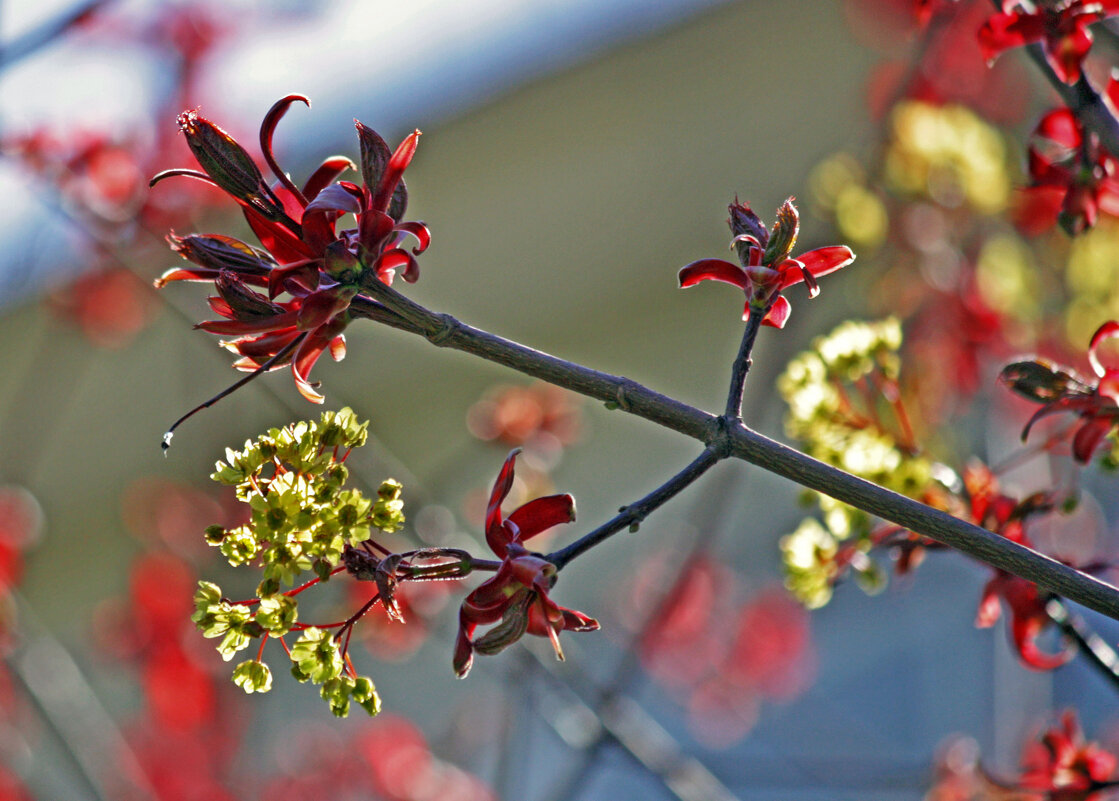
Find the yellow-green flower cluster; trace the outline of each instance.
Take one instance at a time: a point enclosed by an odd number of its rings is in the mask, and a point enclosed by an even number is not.
[[[893,404],[900,368],[901,327],[896,317],[877,322],[845,322],[826,335],[815,339],[810,349],[793,359],[778,381],[778,388],[789,409],[786,419],[787,434],[801,441],[805,452],[829,464],[909,496],[920,496],[933,480],[934,464],[900,441],[894,429],[902,427]],[[815,492],[823,520],[807,519],[781,542],[787,588],[811,609],[827,603],[840,569],[835,560],[844,541],[852,541],[844,551],[843,568],[853,570],[857,581],[868,590],[880,589],[884,579],[877,565],[867,556],[872,520],[866,513]]]
[[[323,414],[319,421],[305,421],[272,430],[236,451],[228,449],[212,475],[213,480],[235,487],[238,498],[250,507],[250,521],[234,528],[208,527],[205,540],[220,549],[231,565],[260,567],[262,575],[254,598],[246,602],[230,602],[215,583],[199,582],[192,619],[206,638],[220,638],[218,649],[227,662],[257,638],[283,638],[294,630],[300,635],[289,651],[295,677],[321,686],[321,693],[335,715],[348,715],[351,699],[373,715],[380,705],[371,680],[347,672],[337,638],[330,632],[298,623],[298,595],[281,591],[311,570],[319,580],[327,580],[341,563],[346,546],[358,547],[376,531],[394,532],[404,524],[402,485],[391,478],[382,483],[375,499],[366,498],[360,490],[343,488],[349,473],[343,461],[350,450],[366,443],[368,422],[360,422],[349,408]],[[273,678],[269,667],[258,659],[241,662],[234,670],[233,681],[247,692],[268,692]]]

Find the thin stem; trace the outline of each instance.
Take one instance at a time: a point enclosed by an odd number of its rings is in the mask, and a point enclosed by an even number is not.
[[[1112,618],[1119,619],[1119,589],[1031,549],[948,514],[826,464],[757,433],[738,422],[729,426],[723,419],[653,391],[632,380],[584,367],[464,324],[449,315],[434,313],[405,298],[416,330],[437,345],[467,352],[589,397],[708,444],[726,448],[731,455],[954,548],[975,559],[1018,576]],[[359,303],[360,295],[350,309],[355,316],[363,316],[368,300]],[[396,312],[397,300],[383,304]]]
[[[635,531],[638,525],[652,512],[690,485],[721,459],[715,448],[709,446],[694,460],[682,470],[648,495],[636,502],[620,509],[618,515],[573,543],[547,556],[548,560],[561,569],[574,558],[604,541],[623,529]]]
[[[252,372],[209,399],[190,410],[175,421],[163,435],[161,446],[165,456],[170,446],[173,435],[178,426],[198,412],[213,405],[222,399],[269,370],[280,362],[295,350],[306,338],[309,334],[305,333],[301,334]]]
[[[759,312],[751,310],[741,342],[738,354],[732,366],[731,381],[724,413],[727,418],[734,420],[741,420],[741,409],[744,391],[744,386],[747,374],[752,364],[751,355],[755,340],[762,321],[772,306],[771,302],[764,311]]]
[[[1113,649],[1081,619],[1071,614],[1061,599],[1057,597],[1050,597],[1045,605],[1045,611],[1066,637],[1076,642],[1079,651],[1096,670],[1117,689],[1119,689],[1119,654]]]

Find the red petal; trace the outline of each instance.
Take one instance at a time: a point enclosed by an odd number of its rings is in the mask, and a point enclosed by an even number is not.
[[[415,258],[408,252],[398,248],[394,248],[383,253],[376,263],[375,267],[377,275],[387,284],[391,284],[391,277],[397,270],[401,270],[400,274],[402,278],[410,283],[415,283],[419,276],[419,265]],[[388,280],[384,280],[388,274]]]
[[[336,180],[339,175],[348,169],[356,170],[357,166],[349,159],[343,156],[332,156],[324,161],[309,178],[305,184],[302,191],[304,196],[309,200],[314,200],[322,190]]]
[[[266,162],[279,182],[296,198],[301,201],[301,206],[306,204],[306,199],[292,181],[279,167],[274,156],[272,146],[272,140],[275,128],[280,119],[285,115],[291,104],[298,101],[310,107],[310,99],[298,94],[293,94],[285,97],[275,103],[267,113],[262,123],[260,131],[260,146]],[[294,219],[299,219],[299,214],[293,215],[289,210],[289,214]]]
[[[245,207],[244,212],[247,222],[263,246],[279,263],[284,264],[304,259],[317,257],[315,252],[285,225],[268,220],[252,209]],[[282,198],[288,193],[284,188],[280,186],[275,193]],[[298,219],[302,214],[301,207],[296,215]]]
[[[165,272],[152,283],[156,289],[163,288],[167,283],[180,280],[189,281],[212,281],[218,277],[221,270],[199,267],[191,268],[173,268]]]
[[[1112,428],[1116,421],[1105,417],[1093,419],[1082,425],[1078,430],[1073,439],[1072,450],[1075,459],[1082,463],[1086,463],[1090,460],[1093,453]]]
[[[1051,654],[1041,651],[1036,641],[1047,624],[1048,620],[1033,616],[1015,616],[1011,624],[1011,636],[1022,662],[1028,666],[1037,670],[1052,670],[1065,664],[1075,655],[1076,650],[1074,646],[1069,646],[1059,653]]]
[[[1068,151],[1074,151],[1080,146],[1082,139],[1082,128],[1077,118],[1070,109],[1063,107],[1046,114],[1037,125],[1034,134],[1058,145]]]
[[[335,362],[339,362],[343,360],[346,354],[346,341],[344,335],[339,335],[332,340],[329,347],[331,355]]]
[[[396,230],[406,232],[411,234],[417,239],[418,245],[412,249],[412,253],[417,256],[421,254],[426,250],[430,243],[431,236],[429,230],[423,222],[403,222],[396,226]]]
[[[397,148],[391,157],[379,184],[375,189],[376,194],[373,199],[372,208],[385,212],[404,171],[410,163],[416,151],[421,130],[415,129]]]
[[[994,14],[982,25],[978,33],[980,49],[985,60],[989,63],[1005,50],[1038,41],[1044,38],[1048,28],[1040,14],[1030,14],[1019,12]]]
[[[692,286],[704,280],[715,280],[731,284],[745,290],[749,283],[745,271],[739,266],[721,259],[703,259],[691,263],[682,268],[678,275],[680,287],[685,288]]]
[[[528,502],[508,515],[507,522],[514,524],[520,531],[518,542],[523,542],[557,525],[569,523],[575,520],[575,500],[569,493],[538,498]]]
[[[487,541],[496,555],[504,558],[507,545],[510,539],[502,524],[501,505],[511,489],[514,479],[515,459],[520,452],[519,448],[511,451],[505,461],[492,489],[486,512],[485,525]]]
[[[1119,321],[1109,321],[1100,326],[1091,338],[1088,350],[1088,357],[1093,369],[1099,377],[1103,377],[1107,371],[1098,358],[1096,351],[1102,342],[1109,338],[1119,336]]]
[[[855,259],[855,255],[848,246],[830,246],[816,249],[800,255],[794,260],[803,264],[804,268],[817,278],[834,272],[852,263]],[[796,277],[795,284],[804,277],[793,273]],[[785,286],[783,281],[782,289]]]
[[[784,327],[791,312],[791,306],[788,300],[782,296],[779,296],[773,306],[767,314],[762,323],[764,325],[780,329]]]
[[[993,625],[1001,615],[1001,608],[998,591],[998,586],[1001,581],[1000,577],[995,576],[985,585],[978,608],[975,626],[981,628],[987,628]]]
[[[1081,65],[1091,48],[1092,42],[1092,35],[1086,27],[1077,26],[1074,30],[1064,36],[1053,39],[1047,40],[1045,44],[1045,52],[1048,63],[1052,66],[1058,77],[1066,84],[1073,84],[1079,80],[1081,73]]]

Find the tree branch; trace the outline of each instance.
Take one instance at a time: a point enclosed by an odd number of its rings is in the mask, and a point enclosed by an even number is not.
[[[634,531],[646,516],[672,498],[695,481],[720,460],[721,456],[713,447],[709,446],[685,468],[655,490],[635,503],[622,507],[614,518],[567,546],[544,557],[561,569],[571,560],[625,528]]]
[[[632,380],[588,368],[469,326],[446,314],[435,314],[385,286],[378,299],[390,310],[399,313],[398,307],[408,308],[408,322],[393,321],[396,327],[422,334],[435,344],[469,353],[589,397],[695,439],[738,458],[954,548],[975,559],[1038,584],[1045,589],[1115,619],[1119,619],[1119,589],[989,531],[826,464],[750,430],[743,423],[724,424],[724,419],[656,392]],[[369,301],[357,298],[351,308],[355,317],[365,316]],[[376,317],[385,316],[373,304]]]

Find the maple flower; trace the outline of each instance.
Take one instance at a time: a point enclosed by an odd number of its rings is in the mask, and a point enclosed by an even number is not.
[[[542,557],[529,552],[522,543],[558,524],[572,522],[575,518],[574,498],[567,493],[533,499],[504,517],[500,507],[513,485],[515,460],[520,451],[516,448],[508,456],[492,489],[486,512],[485,535],[490,548],[502,561],[496,573],[467,596],[460,608],[458,633],[453,658],[454,671],[459,678],[465,677],[471,668],[474,654],[494,655],[527,634],[549,637],[558,659],[564,658],[558,636],[561,631],[590,631],[599,629],[599,622],[579,612],[558,606],[548,595],[557,574],[556,566]],[[477,626],[497,623],[477,639],[473,636]]]
[[[1088,359],[1098,379],[1093,386],[1070,369],[1059,367],[1043,359],[1026,360],[1006,365],[1000,373],[999,379],[1018,394],[1032,401],[1044,404],[1028,421],[1022,432],[1022,439],[1026,440],[1033,425],[1041,418],[1060,412],[1073,412],[1083,420],[1073,437],[1072,452],[1078,462],[1087,463],[1096,449],[1108,434],[1119,422],[1119,367],[1108,368],[1100,361],[1097,350],[1106,339],[1119,337],[1119,321],[1110,321],[1103,324],[1092,336],[1088,349]]]
[[[1029,791],[1041,791],[1047,793],[1048,797],[1062,801],[1086,801],[1102,790],[1115,787],[1116,783],[1112,778],[1116,767],[1116,757],[1095,742],[1087,742],[1081,730],[1074,711],[1069,710],[1062,715],[1060,725],[1050,729],[1024,751],[1022,760],[1024,771],[1020,779],[1021,789]]]
[[[205,331],[234,337],[222,344],[240,356],[235,368],[254,372],[274,369],[290,364],[298,390],[306,399],[320,404],[324,399],[307,377],[318,358],[328,350],[336,360],[343,358],[350,303],[373,280],[390,284],[397,273],[409,283],[419,279],[418,257],[431,241],[424,223],[403,221],[408,195],[402,175],[414,156],[420,132],[416,129],[393,152],[376,132],[356,120],[361,156],[362,185],[338,179],[347,169],[360,169],[347,158],[336,155],[325,160],[299,188],[276,163],[271,146],[275,127],[294,102],[310,103],[304,96],[292,94],[279,100],[266,115],[259,133],[262,154],[277,183],[270,185],[250,155],[226,132],[193,110],[179,115],[179,125],[202,170],[171,169],[154,176],[151,185],[171,176],[186,176],[215,185],[241,205],[246,219],[262,245],[262,250],[230,237],[213,234],[168,237],[170,247],[194,265],[169,270],[155,282],[157,288],[176,280],[213,281],[218,293],[209,304],[223,319],[198,324]],[[338,230],[337,223],[346,214],[353,214],[358,222],[355,229]],[[402,246],[410,235],[418,244],[410,250]],[[289,300],[275,302],[284,293]]]
[[[1010,614],[1009,634],[1022,662],[1036,670],[1051,670],[1068,662],[1075,654],[1075,646],[1070,646],[1055,654],[1044,653],[1037,644],[1038,637],[1054,623],[1045,610],[1047,599],[1035,584],[1005,571],[997,570],[983,590],[976,618],[976,627],[988,628],[998,620],[1001,614],[1000,601],[1005,602]],[[1025,532],[1024,521],[1030,516],[1047,512],[1053,508],[1052,498],[1043,493],[1037,493],[1019,501],[1000,492],[997,480],[986,465],[976,464],[969,467],[964,475],[964,481],[970,500],[972,515],[976,523],[1021,545],[1033,547]]]
[[[1080,79],[1082,63],[1091,48],[1092,36],[1088,26],[1098,21],[1119,13],[1119,0],[1036,0],[1031,11],[1019,0],[1002,0],[1002,11],[988,18],[978,32],[980,47],[985,59],[990,63],[1005,50],[1035,43],[1041,44],[1047,61],[1061,81],[1067,84],[1074,84]]]
[[[1051,223],[1055,217],[1069,236],[1075,236],[1094,226],[1100,211],[1119,217],[1119,161],[1103,149],[1094,133],[1085,130],[1076,115],[1069,108],[1060,108],[1046,114],[1035,129],[1028,153],[1028,169],[1031,180],[1030,186],[1023,190],[1024,206],[1031,216],[1042,216],[1042,221],[1024,220],[1029,228],[1040,228],[1039,222]]]
[[[791,310],[790,304],[779,292],[802,281],[808,286],[811,298],[820,293],[816,278],[835,271],[853,262],[855,257],[847,246],[833,246],[814,249],[795,258],[790,257],[799,229],[799,214],[790,197],[779,209],[772,232],[767,231],[763,223],[747,204],[741,204],[737,198],[729,207],[730,215],[728,223],[734,236],[731,245],[736,251],[742,266],[720,259],[703,259],[688,264],[679,271],[680,288],[690,287],[704,280],[714,280],[732,284],[745,291],[746,299],[743,320],[748,320],[752,312],[765,314],[761,324],[783,329]]]

